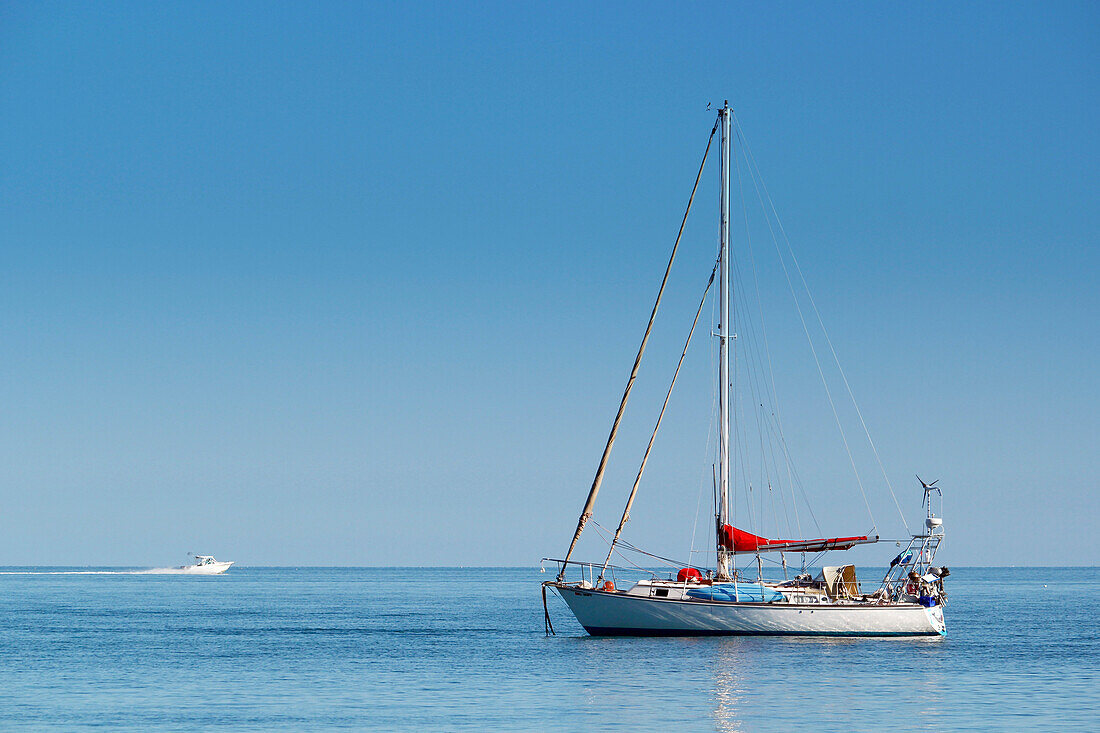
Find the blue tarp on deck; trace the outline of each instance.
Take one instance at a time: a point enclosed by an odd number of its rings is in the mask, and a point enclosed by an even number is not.
[[[758,583],[722,583],[707,587],[696,588],[686,591],[689,597],[703,600],[749,602],[765,602],[780,601],[784,598],[781,593]]]

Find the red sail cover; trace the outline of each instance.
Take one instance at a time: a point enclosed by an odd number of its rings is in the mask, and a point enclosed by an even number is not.
[[[802,540],[775,540],[763,538],[728,525],[722,525],[719,540],[722,547],[735,553],[751,553],[771,551],[812,552],[831,550],[847,550],[855,545],[878,542],[878,537],[859,536]]]
[[[699,570],[692,568],[683,568],[678,573],[677,578],[677,582],[684,582],[690,579],[701,580],[702,576]]]

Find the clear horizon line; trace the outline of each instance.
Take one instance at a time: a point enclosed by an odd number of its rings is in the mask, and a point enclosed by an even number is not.
[[[507,569],[511,570],[540,568],[540,565],[345,565],[341,564],[331,565],[253,565],[236,562],[234,568],[281,569],[417,569]],[[1059,565],[1045,565],[1013,564],[1011,565],[957,565],[952,567],[961,568],[988,569],[1010,569],[1017,568],[1040,569],[1063,569],[1076,568],[1081,569],[1100,568],[1100,565],[1079,565],[1075,564]],[[155,568],[160,566],[136,565],[74,564],[25,564],[13,565],[0,565],[1,568]],[[861,567],[876,568],[881,566],[869,564]]]

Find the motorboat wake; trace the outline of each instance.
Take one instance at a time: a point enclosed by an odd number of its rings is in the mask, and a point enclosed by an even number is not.
[[[233,561],[218,561],[212,556],[193,555],[195,563],[183,566],[142,569],[104,570],[22,570],[0,571],[0,575],[213,575],[225,573],[234,563]]]

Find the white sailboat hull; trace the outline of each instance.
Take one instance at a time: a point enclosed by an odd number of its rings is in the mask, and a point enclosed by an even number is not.
[[[947,634],[941,605],[928,608],[915,604],[868,605],[850,604],[739,603],[666,599],[554,585],[583,627],[592,635],[672,636],[679,635],[811,635],[834,636],[938,636]]]

